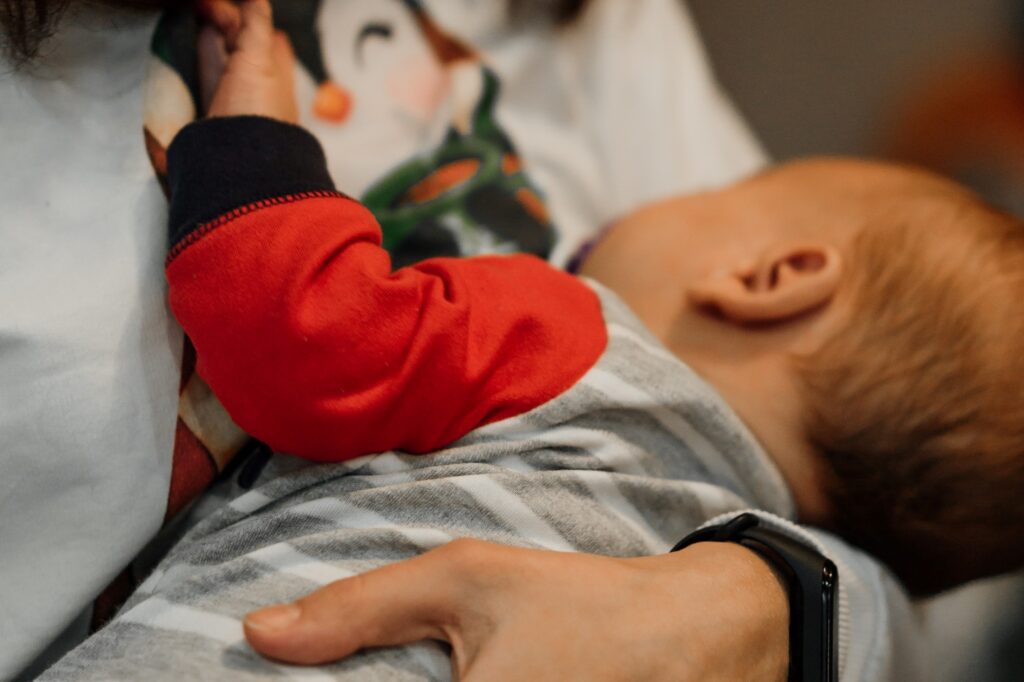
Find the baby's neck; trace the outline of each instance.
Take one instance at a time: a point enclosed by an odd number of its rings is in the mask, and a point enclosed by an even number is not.
[[[823,483],[822,459],[804,435],[805,412],[803,399],[792,375],[769,356],[757,355],[725,361],[718,355],[709,356],[678,344],[668,344],[674,354],[693,369],[715,388],[750,430],[781,473],[792,495],[800,520],[823,525],[828,517],[828,506]]]
[[[807,326],[816,324],[814,319],[755,329],[727,322],[688,303],[685,284],[674,267],[637,268],[632,262],[610,256],[608,251],[600,252],[600,244],[579,270],[613,290],[656,337],[681,360],[692,368],[717,390],[751,431],[774,462],[788,485],[801,519],[822,522],[827,510],[821,472],[821,459],[805,435],[806,407],[800,387],[801,379],[792,358],[808,351],[802,344],[813,337]],[[617,233],[613,229],[605,239],[611,240]]]

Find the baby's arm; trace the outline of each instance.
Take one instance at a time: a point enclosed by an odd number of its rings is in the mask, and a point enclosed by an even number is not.
[[[434,260],[393,272],[374,217],[358,203],[335,192],[316,139],[298,127],[256,116],[212,118],[186,128],[168,150],[171,187],[171,250],[167,266],[172,310],[196,346],[199,370],[240,426],[275,449],[315,459],[336,460],[393,449],[424,453],[448,444],[479,425],[520,414],[560,394],[589,370],[605,347],[606,333],[597,298],[585,284],[529,256]],[[234,88],[246,65],[260,64],[260,54],[229,64],[213,106],[219,113],[260,113],[249,91],[239,112],[221,94]],[[246,32],[265,30],[270,17],[254,10],[265,3],[251,0],[241,6],[249,14],[236,41],[240,50],[258,50],[260,41]],[[259,78],[247,77],[246,87],[261,87]]]

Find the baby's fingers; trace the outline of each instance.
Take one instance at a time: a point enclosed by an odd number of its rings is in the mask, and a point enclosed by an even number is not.
[[[255,57],[258,55],[269,60],[274,57],[275,45],[272,9],[268,0],[243,0],[240,8],[241,14],[241,30],[238,37],[238,49]]]
[[[283,36],[276,33],[273,27],[271,7],[268,0],[243,0],[238,6],[240,13],[240,28],[234,49],[227,44],[227,60],[207,113],[210,117],[251,115],[268,117],[294,123],[299,117],[294,95],[293,58],[289,44]],[[203,52],[210,50],[203,66],[204,86],[213,86],[220,70],[216,66],[216,40],[208,45],[200,45]],[[203,42],[213,40],[206,36]]]
[[[274,36],[274,67],[276,71],[279,91],[279,99],[283,105],[279,116],[288,122],[297,123],[299,119],[299,114],[295,89],[295,55],[289,39],[284,33],[277,31]]]
[[[206,22],[218,31],[223,37],[228,50],[234,50],[242,24],[241,12],[239,6],[231,0],[200,0],[197,4],[197,9]]]

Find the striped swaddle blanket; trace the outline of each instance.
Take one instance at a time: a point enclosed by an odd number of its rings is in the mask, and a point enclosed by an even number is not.
[[[284,456],[275,457],[253,489],[244,492],[227,481],[219,492],[229,499],[193,527],[153,572],[114,622],[49,671],[43,679],[153,679],[181,680],[260,679],[270,675],[311,679],[446,680],[451,672],[445,649],[433,643],[364,652],[341,663],[317,669],[292,668],[268,662],[252,652],[242,640],[241,617],[254,608],[296,598],[323,584],[426,551],[458,537],[469,536],[514,545],[621,556],[647,555],[666,551],[676,540],[718,514],[749,508],[792,517],[793,503],[779,473],[732,411],[712,389],[653,339],[619,300],[597,286],[609,327],[609,346],[600,360],[571,390],[526,414],[480,428],[435,454],[415,456],[392,452],[333,465],[312,465]]]

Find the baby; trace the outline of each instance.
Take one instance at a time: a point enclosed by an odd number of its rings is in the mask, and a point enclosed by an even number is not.
[[[287,73],[263,3],[248,2],[242,25],[228,28],[228,67],[211,104],[211,119],[185,128],[169,150],[172,208],[171,249],[167,266],[172,309],[198,350],[198,368],[240,426],[278,450],[325,462],[390,451],[455,454],[462,466],[524,462],[538,470],[594,473],[573,482],[618,497],[653,527],[669,514],[672,494],[689,490],[702,508],[695,520],[747,504],[834,529],[887,563],[911,591],[922,595],[1022,565],[1024,550],[1014,541],[1024,527],[1024,396],[1020,387],[1024,358],[1016,344],[1024,331],[1024,227],[952,183],[917,171],[866,162],[823,160],[787,164],[726,189],[654,204],[620,220],[589,251],[576,278],[529,256],[435,259],[393,272],[371,213],[334,189],[316,140],[287,121],[295,116]],[[634,491],[627,477],[647,480]]]

